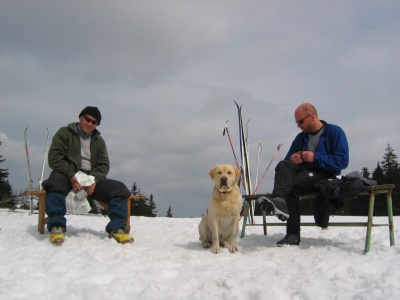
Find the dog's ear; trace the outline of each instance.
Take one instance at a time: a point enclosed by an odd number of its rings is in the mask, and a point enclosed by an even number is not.
[[[238,168],[234,167],[235,172],[236,176],[236,180],[238,180],[239,179],[241,174],[240,175],[240,170]]]
[[[209,172],[209,174],[212,180],[213,178],[214,180],[214,176],[215,168],[217,167],[213,167]]]

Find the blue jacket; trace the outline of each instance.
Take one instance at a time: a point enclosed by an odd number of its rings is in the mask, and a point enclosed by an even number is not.
[[[347,139],[345,133],[339,126],[331,124],[321,120],[324,125],[324,131],[321,136],[320,140],[315,152],[315,159],[314,163],[302,163],[303,166],[308,169],[322,169],[330,172],[334,175],[340,175],[341,171],[347,168],[349,161],[349,149]],[[299,151],[307,151],[308,139],[308,133],[301,132],[295,138],[284,160],[289,160],[291,155]]]

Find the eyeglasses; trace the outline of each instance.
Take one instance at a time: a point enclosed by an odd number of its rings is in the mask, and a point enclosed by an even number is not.
[[[92,125],[97,125],[98,123],[98,121],[96,120],[92,120],[94,119],[89,118],[85,115],[83,115],[85,120],[86,120],[86,122],[94,124]]]
[[[303,124],[306,119],[312,115],[313,114],[310,114],[304,118],[300,120],[296,121],[296,123],[298,126]]]

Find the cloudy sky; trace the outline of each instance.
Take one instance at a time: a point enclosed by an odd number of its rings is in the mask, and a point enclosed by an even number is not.
[[[174,217],[198,217],[206,211],[212,187],[208,172],[215,165],[221,163],[235,163],[228,137],[222,134],[227,121],[237,157],[239,152],[237,112],[234,100],[243,106],[243,120],[247,123],[253,182],[256,178],[258,155],[260,160],[258,180],[265,170],[279,143],[283,145],[257,193],[271,192],[276,162],[284,157],[294,137],[299,131],[294,121],[294,110],[302,102],[311,102],[316,106],[321,119],[341,126],[346,132],[350,147],[350,164],[344,174],[367,167],[371,172],[382,158],[388,143],[400,155],[399,117],[400,39],[400,2],[396,1],[161,1],[37,1],[0,0],[0,154],[5,160],[0,167],[8,169],[10,182],[16,193],[29,187],[23,138],[24,129],[28,127],[30,159],[36,186],[41,172],[47,125],[51,137],[61,126],[77,121],[79,112],[87,105],[98,106],[103,117],[99,130],[107,143],[111,164],[109,177],[123,181],[130,188],[135,181],[145,195],[153,194],[159,216],[165,216],[170,205]],[[259,140],[262,144],[262,152],[258,154]]]

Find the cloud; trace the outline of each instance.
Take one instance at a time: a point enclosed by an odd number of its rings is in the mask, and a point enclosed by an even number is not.
[[[0,153],[7,160],[3,163],[10,173],[10,181],[14,188],[20,190],[27,187],[26,163],[22,133],[27,125],[32,168],[36,178],[40,172],[48,126],[51,138],[58,128],[76,120],[80,111],[87,105],[99,106],[103,116],[99,129],[106,140],[111,162],[110,178],[122,180],[129,187],[136,182],[143,192],[154,195],[160,216],[171,206],[175,216],[200,216],[207,206],[212,183],[208,177],[208,170],[219,162],[236,164],[228,138],[221,134],[227,121],[236,153],[239,157],[237,112],[234,100],[243,106],[243,121],[248,122],[249,144],[253,182],[257,171],[258,141],[262,141],[263,150],[260,154],[259,175],[265,170],[278,144],[283,143],[282,149],[266,175],[259,192],[272,191],[275,162],[284,157],[298,131],[292,114],[301,102],[311,102],[316,106],[322,119],[343,127],[349,140],[351,152],[350,171],[368,167],[371,171],[382,157],[388,143],[398,152],[400,145],[397,120],[399,87],[397,81],[400,64],[397,53],[399,42],[398,3],[368,1],[358,2],[338,1],[334,3],[247,1],[82,1],[57,2],[40,0],[36,1],[6,1],[0,5],[0,103]]]

